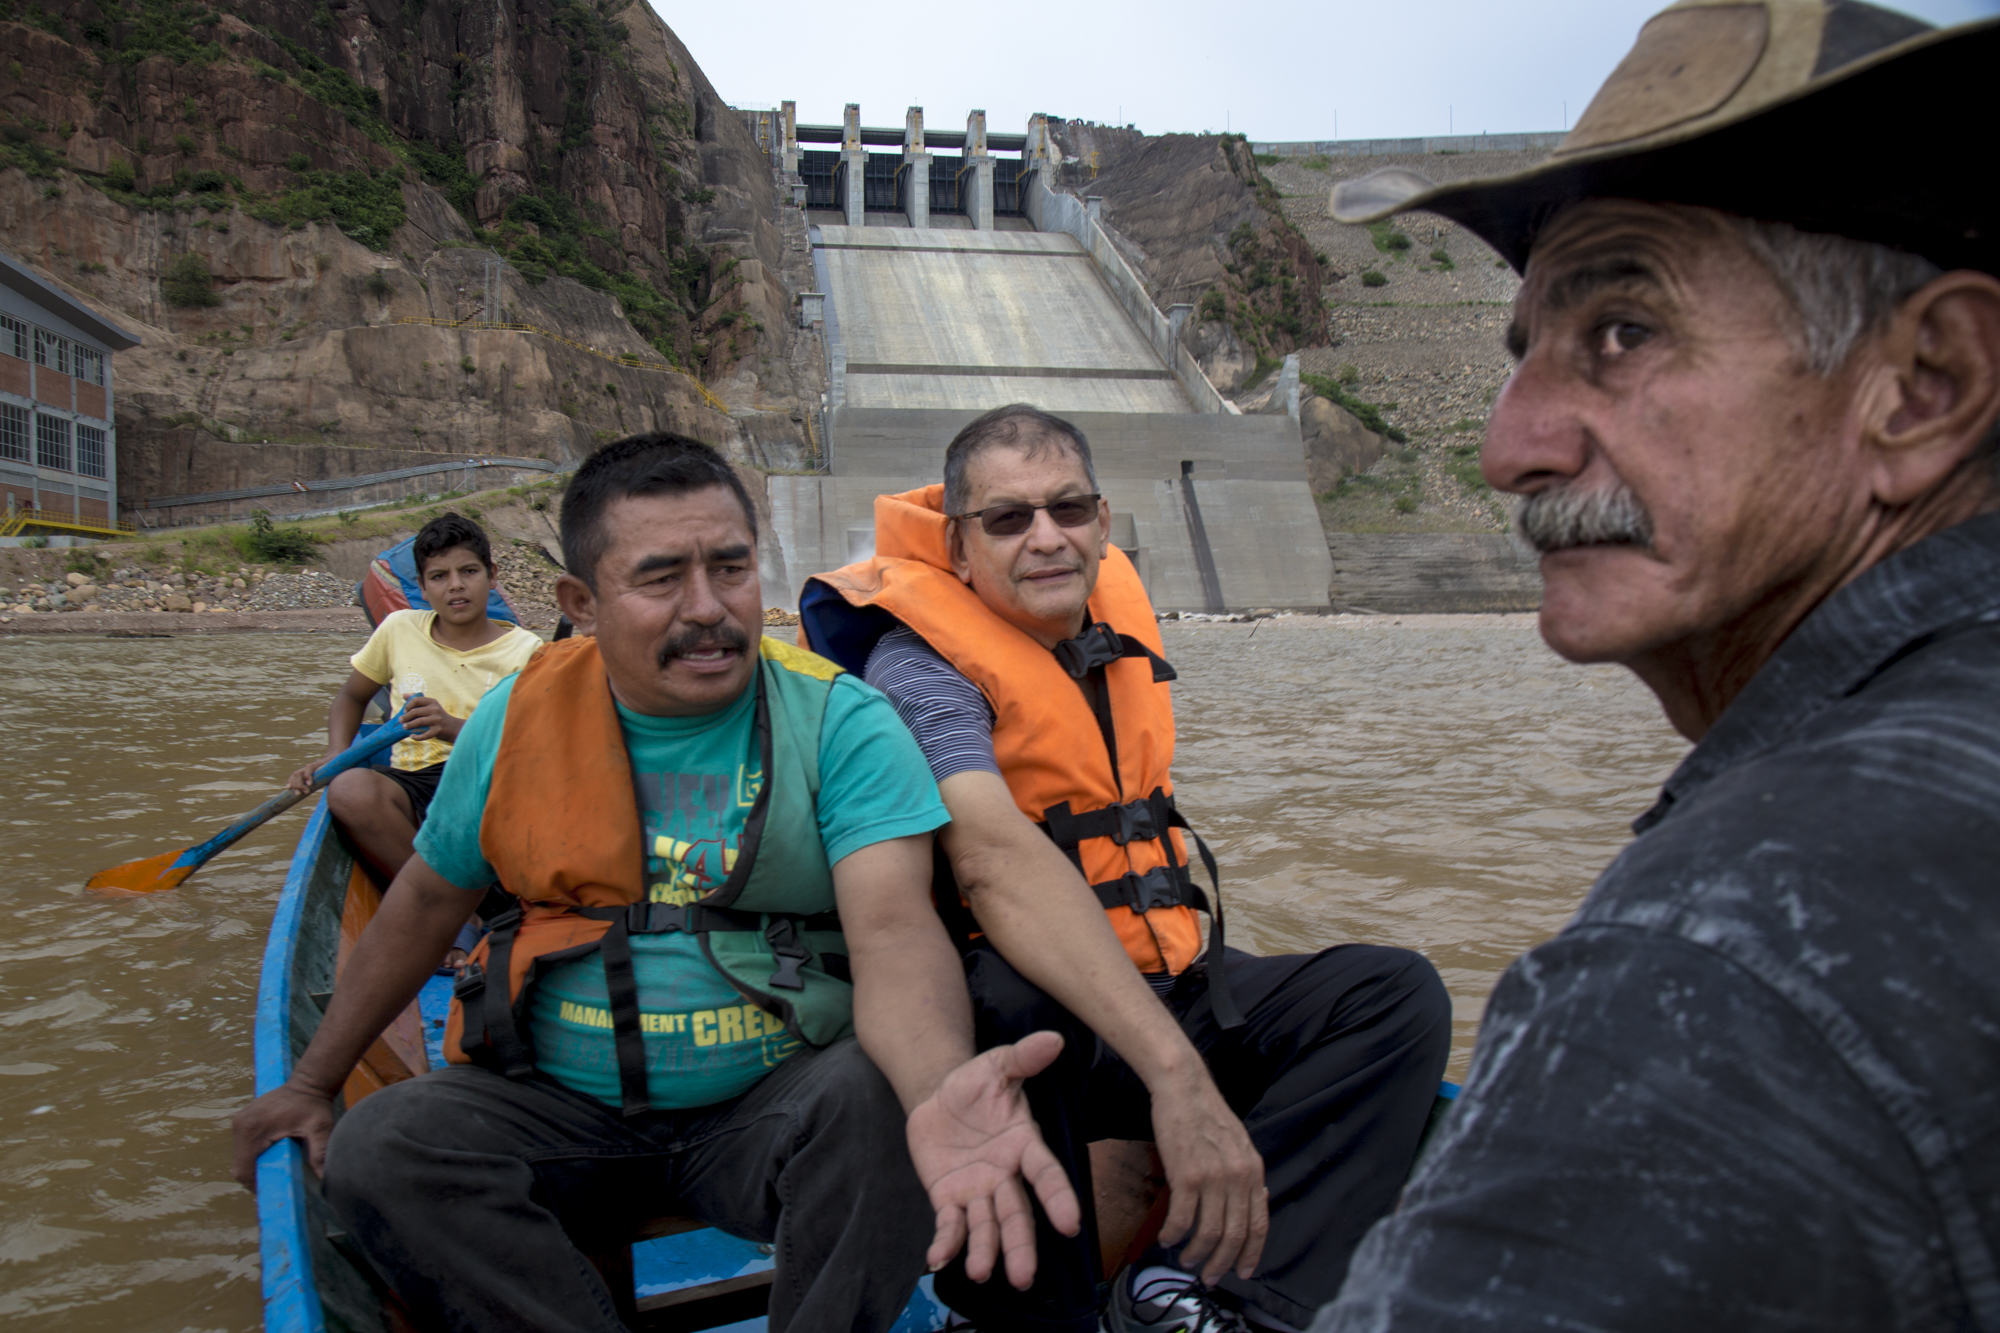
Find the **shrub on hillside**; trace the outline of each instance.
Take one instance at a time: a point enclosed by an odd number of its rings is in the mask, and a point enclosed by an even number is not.
[[[1388,280],[1384,274],[1378,270],[1371,269],[1363,272],[1361,276],[1364,287],[1377,288],[1387,285]]]
[[[1339,380],[1310,373],[1302,373],[1299,380],[1305,389],[1347,410],[1367,429],[1398,443],[1407,443],[1408,435],[1399,428],[1388,423],[1382,415],[1382,408],[1361,399],[1349,391],[1347,386],[1354,383],[1345,373],[1353,367],[1344,366]]]
[[[317,540],[296,525],[281,529],[276,527],[268,514],[260,512],[253,517],[250,529],[235,536],[234,544],[247,559],[269,563],[305,564],[313,560],[317,552]]]
[[[213,277],[206,256],[186,251],[169,261],[162,273],[161,283],[162,297],[171,305],[184,308],[217,306],[220,298],[214,289]]]

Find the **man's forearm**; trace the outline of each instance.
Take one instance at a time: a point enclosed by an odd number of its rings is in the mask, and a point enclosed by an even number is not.
[[[397,876],[378,911],[351,952],[319,1029],[288,1081],[291,1086],[329,1098],[338,1090],[368,1047],[415,996],[436,968],[477,898],[440,877],[419,858],[412,858]]]
[[[1017,971],[1091,1026],[1156,1093],[1202,1075],[1203,1063],[1170,1011],[1156,997],[1128,956],[1100,906],[1073,866],[1054,845],[1029,826],[1030,836],[964,855],[947,829],[946,847],[973,912],[988,940]]]
[[[932,916],[927,922],[919,917],[888,931],[855,952],[853,960],[855,1028],[860,1045],[889,1080],[906,1112],[928,1099],[947,1075],[974,1054],[971,1011],[960,960],[941,924]]]

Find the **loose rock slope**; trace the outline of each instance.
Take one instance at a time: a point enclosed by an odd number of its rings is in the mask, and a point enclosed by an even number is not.
[[[1502,340],[1519,278],[1480,239],[1448,219],[1420,212],[1370,227],[1337,224],[1328,213],[1331,188],[1339,180],[1392,166],[1416,170],[1438,181],[1510,172],[1539,160],[1539,155],[1479,153],[1402,157],[1261,159],[1262,175],[1276,187],[1285,215],[1341,275],[1326,288],[1329,343],[1301,351],[1302,372],[1335,382],[1343,393],[1379,408],[1384,422],[1407,437],[1370,468],[1322,494],[1322,516],[1331,531],[1493,531],[1505,528],[1505,506],[1478,475],[1477,454],[1488,409],[1511,368]]]

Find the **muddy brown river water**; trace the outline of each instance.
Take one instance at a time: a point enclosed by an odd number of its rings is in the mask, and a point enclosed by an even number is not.
[[[0,1322],[25,1330],[249,1333],[260,1323],[253,1201],[228,1179],[228,1118],[249,1094],[252,1015],[263,939],[300,821],[296,814],[227,853],[179,891],[141,900],[99,901],[79,889],[95,869],[199,840],[276,789],[289,769],[317,754],[328,699],[356,642],[343,635],[244,635],[164,640],[0,638],[0,907],[10,924],[0,941]],[[1231,942],[1260,953],[1291,952],[1358,938],[1419,948],[1437,962],[1453,993],[1458,1041],[1451,1072],[1462,1074],[1486,993],[1509,959],[1559,928],[1686,747],[1664,724],[1652,699],[1620,669],[1569,667],[1544,649],[1529,617],[1372,618],[1165,626],[1168,655],[1178,667],[1180,803],[1221,857]]]

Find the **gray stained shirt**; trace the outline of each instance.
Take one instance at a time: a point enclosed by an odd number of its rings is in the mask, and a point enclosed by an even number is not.
[[[1374,1228],[1314,1330],[1495,1329],[2000,1330],[2000,883],[2000,515],[1984,516],[1926,540],[1869,570],[1805,619],[1681,765],[1570,925],[1510,967],[1493,994],[1465,1090],[1412,1181],[1401,1210]]]

